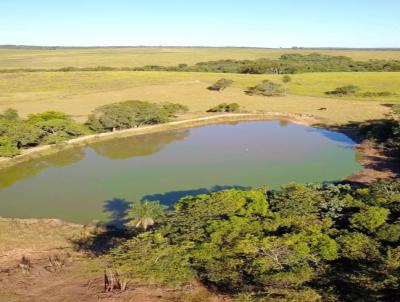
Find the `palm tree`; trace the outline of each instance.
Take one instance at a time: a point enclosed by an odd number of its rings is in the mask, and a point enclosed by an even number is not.
[[[150,226],[154,225],[156,220],[160,218],[164,214],[166,207],[162,205],[157,201],[153,201],[143,200],[144,201],[135,202],[129,211],[128,210],[127,217],[131,220],[127,224],[127,226],[138,228],[145,230]]]

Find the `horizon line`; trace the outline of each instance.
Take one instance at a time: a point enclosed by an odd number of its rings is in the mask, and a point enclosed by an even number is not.
[[[273,47],[251,46],[199,46],[201,45],[193,46],[187,46],[165,45],[105,45],[101,46],[97,45],[85,46],[78,46],[56,45],[39,45],[17,44],[0,44],[0,48],[74,48],[78,49],[83,48],[237,48],[260,49],[290,49],[294,50],[301,49],[331,50],[389,50],[400,51],[400,47],[339,47],[331,46],[327,47],[315,46],[303,46],[281,47]]]

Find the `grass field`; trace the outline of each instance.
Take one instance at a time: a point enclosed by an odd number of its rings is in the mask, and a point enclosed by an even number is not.
[[[274,97],[248,96],[244,94],[244,89],[265,79],[280,81],[281,76],[273,75],[255,75],[167,72],[68,72],[18,73],[0,74],[0,110],[8,108],[15,108],[24,115],[45,110],[58,110],[66,112],[83,121],[93,109],[101,105],[133,99],[147,100],[157,102],[170,101],[187,105],[192,112],[204,112],[208,109],[222,102],[237,102],[248,111],[268,111],[307,114],[315,115],[327,120],[331,123],[342,123],[350,121],[360,121],[368,119],[381,118],[389,109],[383,104],[393,101],[400,100],[399,96],[382,97],[368,100],[337,98],[329,98],[323,93],[340,85],[353,84],[360,86],[363,91],[389,91],[400,94],[400,73],[321,73],[297,74],[292,76],[292,81],[288,86],[289,95],[282,97]],[[235,81],[233,86],[220,93],[207,90],[206,87],[223,76]],[[328,108],[322,111],[321,107]]]
[[[69,66],[78,67],[113,66],[114,67],[135,67],[147,65],[155,65],[170,66],[182,63],[191,65],[201,61],[206,61],[224,59],[238,59],[278,58],[281,55],[287,53],[296,53],[307,54],[313,52],[332,55],[342,55],[350,57],[356,60],[385,59],[400,59],[400,51],[368,50],[339,50],[277,49],[239,48],[90,48],[86,49],[0,49],[0,69],[13,68],[57,68]]]

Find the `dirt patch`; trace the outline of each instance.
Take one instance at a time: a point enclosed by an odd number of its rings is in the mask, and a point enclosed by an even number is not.
[[[231,301],[228,297],[218,295],[211,292],[200,284],[191,284],[183,287],[175,288],[171,288],[163,286],[139,285],[128,284],[128,288],[124,291],[106,292],[104,290],[102,273],[98,271],[90,272],[90,259],[71,260],[58,270],[50,270],[48,262],[44,257],[31,262],[31,268],[27,271],[18,266],[7,269],[0,270],[0,302],[74,302],[78,301],[93,302],[103,301],[108,302],[180,302],[214,302]]]
[[[78,301],[93,302],[101,301],[110,302],[167,302],[171,301],[186,302],[214,302],[231,301],[227,298],[213,293],[200,284],[196,283],[177,288],[144,284],[128,284],[127,289],[122,292],[117,291],[110,293],[104,292],[103,268],[97,257],[92,257],[93,253],[85,251],[77,251],[74,242],[79,238],[90,235],[93,230],[81,225],[67,223],[56,219],[12,219],[0,218],[0,302],[74,302]]]
[[[364,168],[363,170],[356,174],[351,176],[347,180],[351,182],[367,184],[377,180],[395,178],[400,174],[400,159],[394,156],[378,146],[368,141],[364,141],[356,146],[356,151],[359,158],[358,160]]]

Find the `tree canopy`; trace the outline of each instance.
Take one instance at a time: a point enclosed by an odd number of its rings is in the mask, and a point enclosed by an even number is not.
[[[400,214],[400,180],[377,182],[366,188],[359,189],[346,185],[313,185],[289,184],[278,190],[228,190],[207,194],[184,197],[176,204],[173,211],[167,213],[154,230],[143,233],[116,248],[106,258],[109,264],[129,278],[137,278],[138,271],[143,278],[165,282],[181,283],[196,278],[215,287],[220,291],[248,298],[252,301],[393,301],[400,299],[400,240],[399,218]]]

